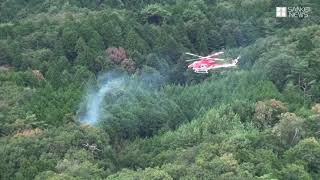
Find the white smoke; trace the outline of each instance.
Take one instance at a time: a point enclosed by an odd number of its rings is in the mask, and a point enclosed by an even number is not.
[[[135,88],[135,86],[146,86],[146,88],[154,88],[159,87],[164,83],[163,79],[161,75],[153,72],[149,73],[142,71],[139,76],[133,75],[135,76],[128,76],[128,74],[123,73],[114,71],[104,74],[99,75],[97,80],[98,84],[97,83],[97,88],[92,89],[92,85],[90,87],[91,89],[87,90],[87,93],[83,102],[81,103],[80,108],[77,113],[77,119],[82,123],[93,125],[96,125],[100,120],[100,115],[107,112],[102,112],[104,108],[102,104],[108,100],[106,96],[111,95],[111,97],[122,91],[130,91],[129,87]]]
[[[94,125],[98,123],[100,117],[99,116],[101,113],[101,106],[107,94],[109,93],[113,90],[120,88],[124,81],[124,78],[114,78],[116,79],[105,80],[100,82],[98,85],[99,88],[96,90],[90,91],[86,98],[85,110],[85,114],[81,116],[80,115],[80,120],[82,123]],[[105,78],[109,78],[105,75],[98,78],[100,79]]]

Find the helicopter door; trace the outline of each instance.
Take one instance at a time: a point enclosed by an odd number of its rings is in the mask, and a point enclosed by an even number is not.
[[[198,72],[199,73],[208,73],[208,69],[207,66],[208,68],[207,64],[201,64],[199,69]]]
[[[200,68],[201,66],[201,69],[206,69],[207,68],[207,64],[201,64]]]

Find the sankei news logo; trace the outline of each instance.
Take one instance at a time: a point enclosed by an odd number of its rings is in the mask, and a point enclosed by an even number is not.
[[[276,17],[294,17],[303,18],[308,17],[310,12],[311,12],[311,8],[309,7],[276,7]]]

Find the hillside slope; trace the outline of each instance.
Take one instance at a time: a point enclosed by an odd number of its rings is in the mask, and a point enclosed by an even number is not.
[[[320,179],[320,146],[319,142],[320,120],[320,4],[317,0],[299,1],[280,1],[270,0],[256,1],[206,0],[126,1],[122,0],[103,1],[74,0],[62,1],[42,1],[0,0],[0,160],[0,179]],[[225,58],[230,59],[242,55],[238,67],[233,69],[218,69],[206,74],[197,74],[187,68],[185,52],[192,52],[202,55],[221,50],[225,51]],[[105,94],[101,100],[98,124],[84,124],[81,118],[86,112],[87,101],[91,93],[96,91],[107,82],[122,77],[120,85]],[[302,18],[275,18],[275,7],[311,7],[310,16]]]

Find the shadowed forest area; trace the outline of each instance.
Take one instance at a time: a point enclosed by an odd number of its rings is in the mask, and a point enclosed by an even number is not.
[[[203,179],[226,179],[305,180],[320,179],[320,1],[316,0],[133,0],[0,0],[0,179],[6,180],[17,179],[55,180],[70,179],[144,180]],[[237,68],[210,70],[208,74],[198,74],[187,68],[185,51],[205,56],[217,51],[225,51],[224,58],[231,59],[241,55]],[[303,17],[276,17],[276,7],[310,7],[312,11]],[[90,91],[103,94],[95,97],[99,106],[92,112],[98,112],[96,124],[88,124],[86,113],[91,96]],[[105,83],[116,80],[116,86],[98,91]]]

